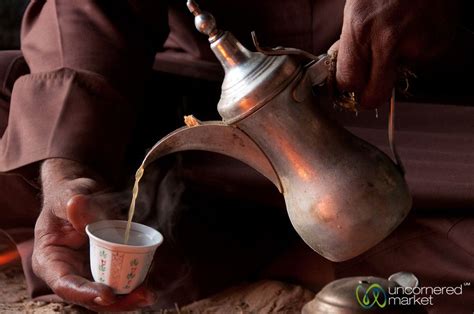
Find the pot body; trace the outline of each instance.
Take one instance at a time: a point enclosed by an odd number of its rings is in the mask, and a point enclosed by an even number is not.
[[[391,159],[378,149],[352,134],[333,121],[329,120],[319,108],[312,93],[311,83],[300,67],[293,80],[288,83],[287,87],[255,112],[234,124],[250,136],[266,155],[280,180],[290,220],[298,233],[309,246],[323,256],[332,261],[343,261],[356,256],[369,249],[388,235],[405,218],[411,207],[411,198],[403,176]]]

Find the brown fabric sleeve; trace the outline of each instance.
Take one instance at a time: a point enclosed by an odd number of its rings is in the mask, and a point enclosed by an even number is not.
[[[51,72],[27,75],[17,80],[13,93],[8,126],[0,143],[1,171],[14,169],[39,160],[56,157],[72,159],[83,162],[94,168],[99,169],[106,167],[110,170],[114,169],[119,161],[124,148],[123,143],[128,136],[130,122],[126,119],[132,111],[125,99],[110,87],[103,77],[76,71],[66,68]]]
[[[151,40],[147,38],[146,25],[142,20],[132,1],[59,0],[55,1],[35,0],[30,3],[25,14],[22,27],[22,51],[32,73],[17,80],[13,89],[8,126],[0,142],[0,171],[9,171],[40,160],[56,157],[66,158],[85,163],[105,175],[112,173],[120,164],[133,127],[136,107],[141,95],[145,71],[151,67],[153,54]],[[161,22],[166,33],[166,17]]]

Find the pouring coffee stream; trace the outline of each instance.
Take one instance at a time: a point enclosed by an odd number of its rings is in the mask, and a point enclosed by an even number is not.
[[[303,240],[314,250],[329,260],[342,261],[357,256],[377,244],[395,229],[407,215],[411,206],[411,199],[403,175],[392,160],[380,150],[352,134],[327,117],[318,105],[312,93],[312,86],[324,83],[329,76],[328,55],[323,55],[302,61],[308,55],[296,49],[279,49],[278,53],[267,55],[263,50],[252,52],[246,49],[231,33],[218,29],[212,15],[199,9],[195,1],[187,1],[188,7],[195,17],[195,25],[200,32],[209,36],[210,47],[225,70],[218,110],[223,121],[200,122],[176,130],[163,138],[150,150],[143,162],[143,168],[160,157],[176,152],[192,150],[208,151],[226,155],[247,163],[271,181],[284,196],[290,221]]]
[[[135,180],[132,192],[132,197],[130,206],[128,214],[128,219],[125,231],[124,238],[124,244],[128,244],[131,227],[132,222],[135,211],[137,196],[138,198],[139,188],[139,184],[142,177],[144,173],[144,167],[140,166],[135,175]]]

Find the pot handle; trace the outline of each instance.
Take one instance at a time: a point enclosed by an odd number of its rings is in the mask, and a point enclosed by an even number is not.
[[[247,164],[256,170],[268,179],[282,192],[283,190],[280,180],[272,164],[266,155],[258,145],[245,133],[240,129],[236,127],[228,125],[220,121],[214,121],[202,122],[195,119],[198,122],[192,126],[186,126],[178,129],[172,132],[163,138],[153,146],[144,159],[142,166],[145,167],[157,159],[172,153],[191,150],[206,151],[222,154],[239,160]]]
[[[396,148],[395,141],[394,132],[395,134],[395,122],[394,124],[395,116],[395,88],[392,89],[392,94],[390,100],[390,108],[388,122],[388,136],[389,146],[393,156],[394,157],[396,166],[403,176],[405,175],[405,168]]]

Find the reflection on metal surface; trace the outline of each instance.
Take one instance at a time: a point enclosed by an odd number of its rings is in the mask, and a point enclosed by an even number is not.
[[[235,158],[247,164],[258,171],[267,178],[282,192],[282,186],[273,166],[269,161],[265,153],[243,132],[237,128],[232,127],[218,121],[212,122],[201,122],[201,124],[190,127],[183,127],[171,133],[159,141],[149,152],[143,162],[144,168],[157,159],[170,154],[182,151],[198,150],[214,152]]]
[[[220,53],[225,61],[226,65],[230,68],[230,67],[234,67],[237,64],[232,57],[227,53],[227,49],[221,45],[216,45],[216,49],[219,50]]]
[[[316,174],[314,172],[314,168],[295,150],[294,143],[289,141],[282,132],[283,130],[273,125],[264,125],[262,128],[268,136],[268,138],[277,139],[279,140],[278,146],[280,147],[279,151],[281,158],[288,161],[288,165],[290,165],[294,168],[295,172],[299,177],[302,181],[308,181],[316,178]]]
[[[283,148],[282,152],[283,154],[289,162],[291,164],[294,166],[296,172],[301,179],[305,181],[309,181],[314,175],[310,176],[309,172],[311,168],[300,156],[293,148],[291,144],[286,141],[281,142]]]
[[[335,203],[332,195],[328,195],[324,197],[323,197],[317,202],[315,207],[313,209],[313,215],[317,217],[316,219],[321,220],[327,222],[334,221],[338,217],[335,213]]]

